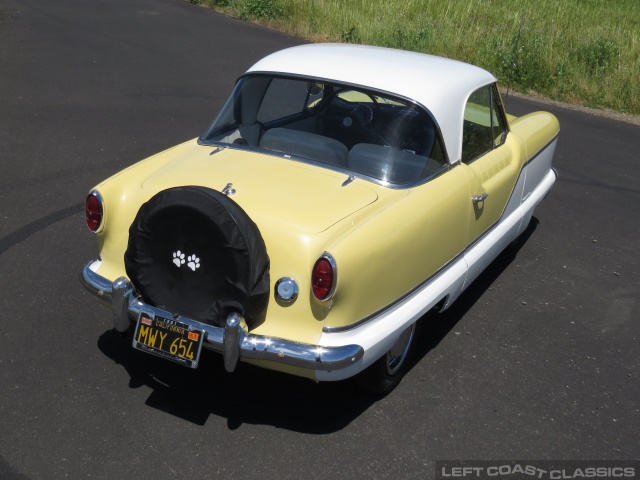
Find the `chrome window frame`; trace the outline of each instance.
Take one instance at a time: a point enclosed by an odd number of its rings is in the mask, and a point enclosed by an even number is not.
[[[460,160],[460,162],[469,165],[496,149],[499,148],[505,144],[509,131],[509,124],[506,116],[506,112],[497,88],[497,81],[478,88],[470,94],[465,103],[465,109],[471,95],[484,88],[490,88],[490,109],[491,133],[492,143],[491,148],[476,156],[467,161]],[[496,105],[498,108],[496,113],[501,119],[504,125],[504,130],[500,143],[496,145],[495,141],[493,115]],[[464,119],[463,117],[462,139],[464,139]],[[464,150],[464,141],[461,146],[461,157]]]

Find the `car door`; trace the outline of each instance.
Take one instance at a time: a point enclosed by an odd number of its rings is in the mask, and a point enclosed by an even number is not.
[[[496,84],[483,87],[471,94],[465,107],[463,131],[462,158],[462,167],[467,173],[472,192],[470,200],[471,204],[467,241],[471,248],[485,235],[498,224],[513,193],[521,167],[518,152],[520,141],[515,135],[509,135],[506,119]],[[469,258],[469,281],[473,280],[498,253],[485,251],[481,257],[475,256]]]

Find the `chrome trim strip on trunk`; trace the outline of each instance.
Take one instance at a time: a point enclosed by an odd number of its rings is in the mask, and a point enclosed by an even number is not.
[[[232,313],[227,320],[224,328],[202,323],[180,315],[175,319],[205,333],[203,347],[223,354],[225,367],[229,371],[233,371],[239,359],[267,360],[317,371],[335,371],[352,365],[363,357],[364,351],[360,345],[345,345],[334,347],[326,347],[295,342],[274,337],[269,337],[247,333],[244,320],[240,315]],[[91,270],[92,261],[83,268],[81,275],[81,283],[89,292],[112,305],[113,319],[116,330],[123,332],[136,320],[142,311],[150,316],[157,315],[167,318],[172,318],[173,314],[144,303],[136,296],[132,285],[126,278],[122,277],[112,282]]]

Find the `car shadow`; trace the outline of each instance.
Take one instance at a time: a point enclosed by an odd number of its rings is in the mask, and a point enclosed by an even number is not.
[[[227,373],[224,369],[221,355],[203,349],[198,369],[192,369],[134,350],[131,346],[131,336],[124,337],[113,329],[106,332],[99,337],[98,346],[105,355],[124,367],[130,377],[129,388],[147,387],[152,390],[145,403],[151,407],[198,425],[204,425],[210,415],[227,419],[227,425],[230,430],[235,430],[245,423],[270,425],[295,431],[313,434],[328,434],[342,429],[376,401],[348,382],[316,383],[310,380],[264,369],[240,362],[234,373]],[[341,409],[327,408],[335,403],[335,398],[340,398]]]
[[[365,393],[349,381],[322,383],[260,368],[240,362],[234,373],[225,372],[221,355],[203,349],[199,369],[189,369],[131,348],[131,335],[124,337],[115,330],[108,330],[98,338],[98,347],[105,355],[124,367],[130,377],[129,388],[146,387],[151,389],[146,405],[198,425],[204,425],[210,415],[226,418],[228,429],[234,430],[245,424],[265,424],[309,434],[328,434],[344,428],[381,398]],[[410,369],[435,348],[516,257],[520,246],[503,251],[449,309],[442,313],[429,312],[424,316],[414,355],[409,365]],[[534,217],[517,244],[522,245],[536,229],[538,222]],[[335,404],[336,397],[340,399],[340,408],[326,407]],[[437,321],[430,321],[434,315],[438,316]]]
[[[495,282],[515,259],[519,251],[533,234],[538,227],[539,221],[536,217],[532,217],[527,227],[518,238],[502,252],[496,258],[461,295],[448,309],[441,313],[433,311],[427,313],[421,320],[421,326],[417,345],[410,363],[409,369],[422,360],[431,350],[435,348]]]

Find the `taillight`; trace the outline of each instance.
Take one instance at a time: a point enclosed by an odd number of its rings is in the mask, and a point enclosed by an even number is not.
[[[85,207],[85,216],[87,225],[90,231],[94,232],[98,231],[102,223],[103,217],[103,209],[102,200],[98,192],[92,191],[87,197]]]
[[[336,262],[330,254],[324,253],[315,263],[312,272],[312,290],[315,297],[319,300],[324,301],[330,299],[335,291],[337,275],[337,271]]]

